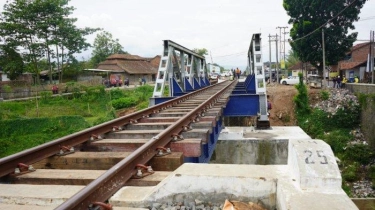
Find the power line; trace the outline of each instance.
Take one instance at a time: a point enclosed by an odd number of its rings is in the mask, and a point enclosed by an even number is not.
[[[322,25],[313,31],[309,33],[304,36],[291,41],[292,42],[298,41],[307,37],[314,33],[326,25],[331,21],[338,17],[338,16],[348,8],[355,2],[358,0],[355,0],[353,1],[337,14],[332,18],[330,19]]]

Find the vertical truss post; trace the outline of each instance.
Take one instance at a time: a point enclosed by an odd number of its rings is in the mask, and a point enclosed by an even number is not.
[[[170,40],[164,40],[164,44],[163,55],[161,59],[159,67],[154,90],[153,97],[163,97],[166,84],[169,83],[169,96],[172,97],[177,96],[184,93],[201,88],[203,83],[206,84],[203,86],[209,85],[208,79],[201,84],[200,75],[201,70],[206,78],[207,74],[205,61],[205,57],[202,56]]]
[[[256,92],[259,96],[259,106],[258,123],[259,121],[266,122],[262,124],[265,124],[269,126],[267,103],[265,75],[263,64],[262,53],[261,34],[259,33],[257,34],[253,34],[248,52],[248,62],[249,66],[248,69],[255,74],[255,78]]]

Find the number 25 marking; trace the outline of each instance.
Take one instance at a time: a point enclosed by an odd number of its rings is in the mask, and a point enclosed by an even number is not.
[[[304,153],[308,156],[305,159],[305,163],[308,164],[315,164],[315,162],[313,160],[312,155],[313,157],[313,152],[310,150],[305,150]],[[321,158],[323,158],[324,161],[320,161],[320,164],[328,164],[327,157],[325,156],[323,151],[321,150],[317,150],[316,152],[318,157]]]

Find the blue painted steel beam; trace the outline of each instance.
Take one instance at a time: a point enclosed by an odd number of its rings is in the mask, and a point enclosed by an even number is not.
[[[255,94],[238,94],[234,95],[232,94],[225,108],[224,109],[223,115],[226,116],[257,116],[257,115],[259,111],[259,95]]]

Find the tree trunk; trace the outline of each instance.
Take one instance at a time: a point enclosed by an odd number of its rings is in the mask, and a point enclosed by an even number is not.
[[[62,48],[61,51],[62,58],[61,65],[61,83],[63,79],[63,71],[64,57],[64,46],[60,47]]]
[[[57,69],[59,77],[59,83],[62,83],[62,68],[60,69],[59,55],[58,46],[56,43],[56,48],[57,62]]]

